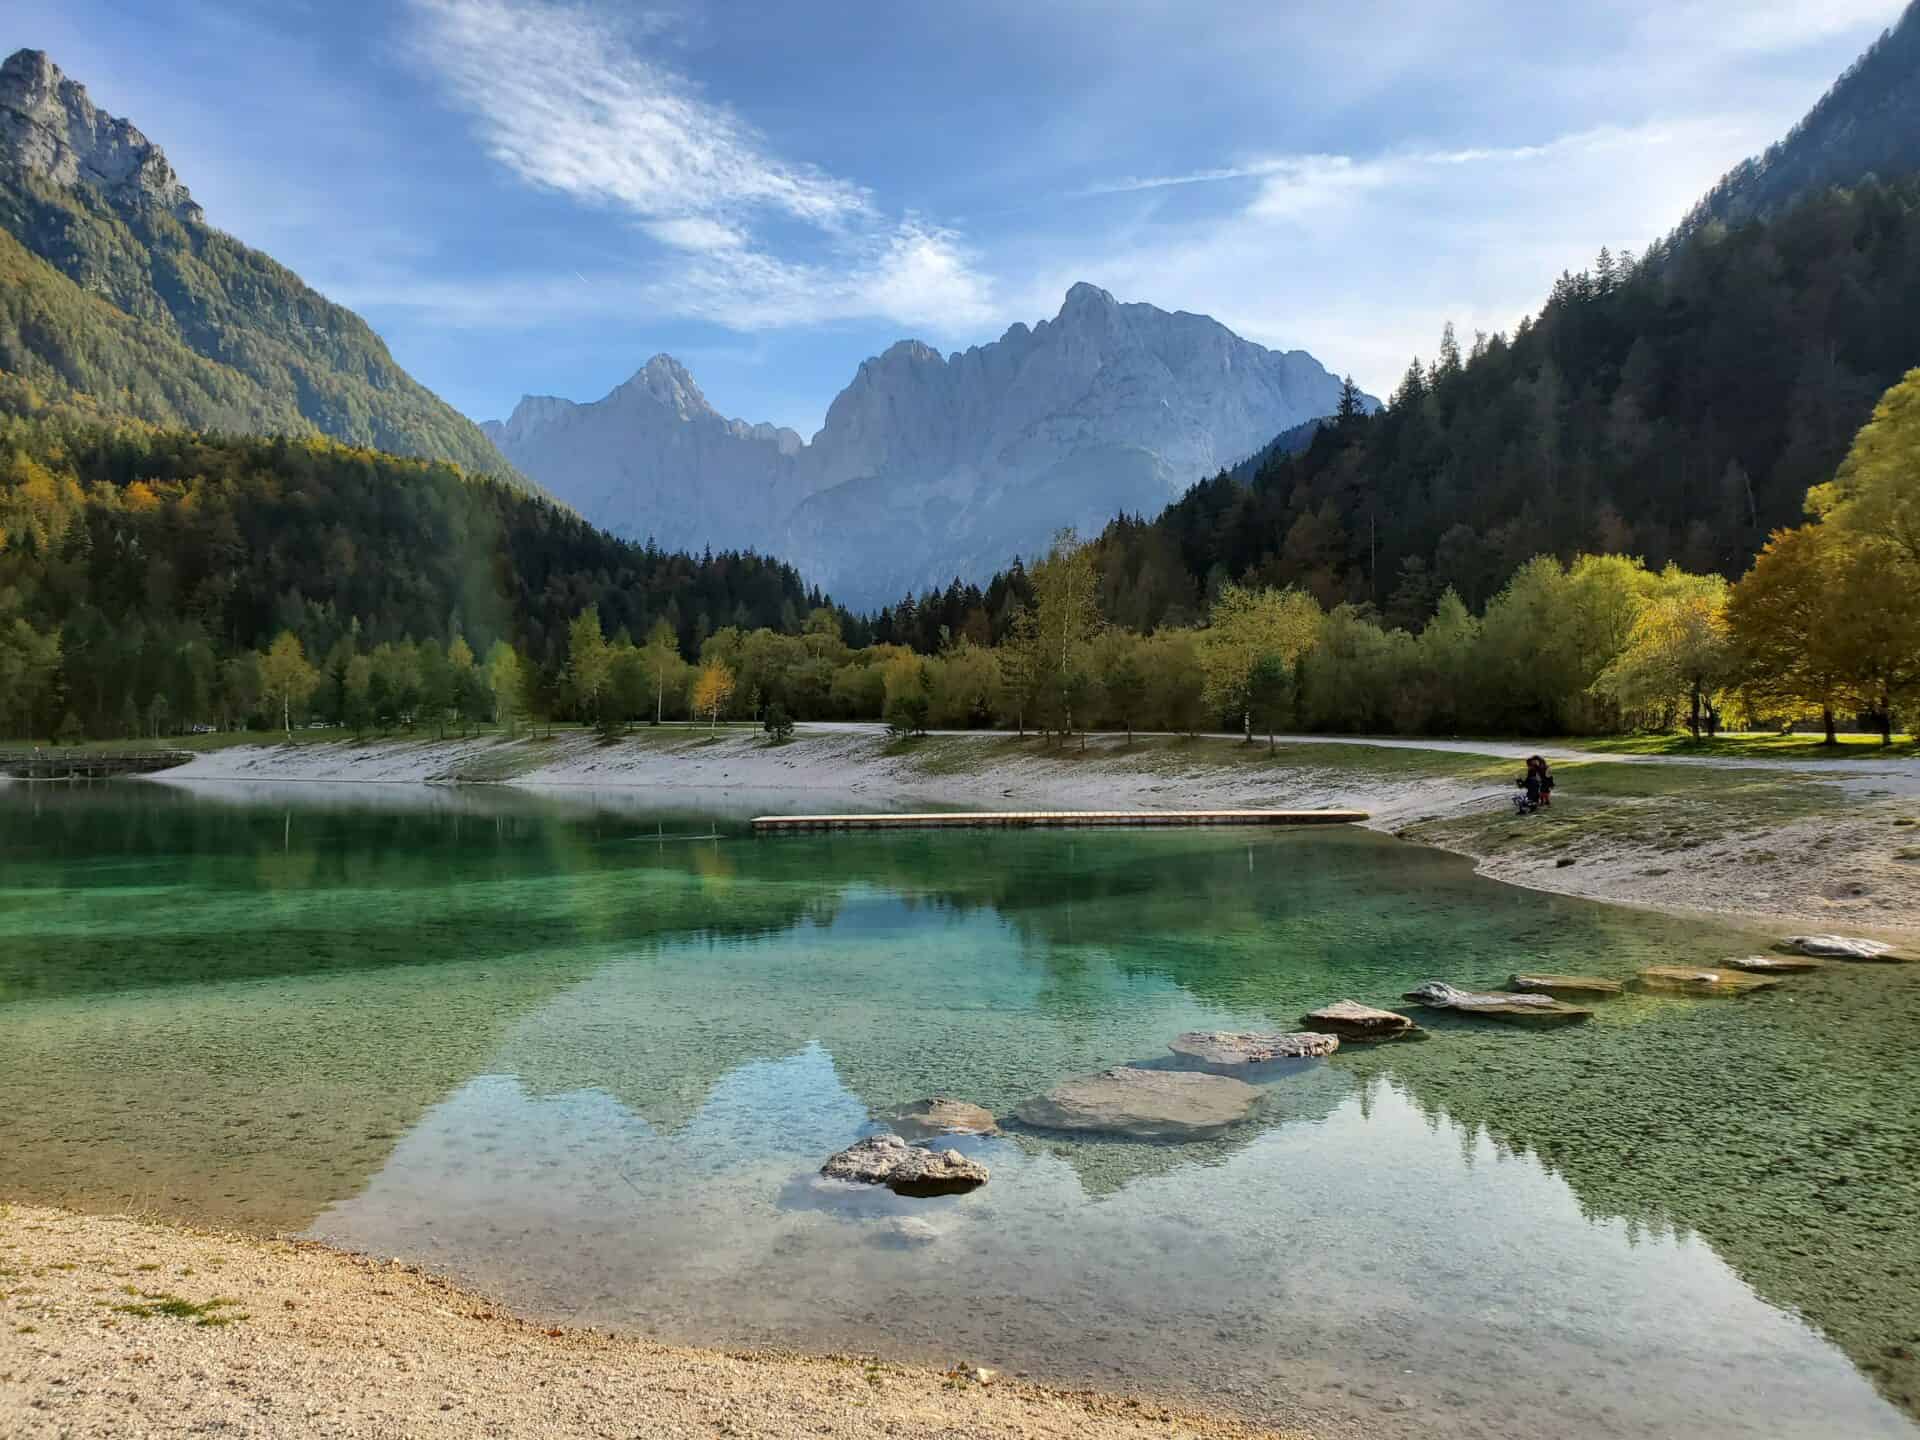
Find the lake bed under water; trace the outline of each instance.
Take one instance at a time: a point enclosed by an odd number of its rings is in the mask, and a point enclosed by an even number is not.
[[[816,1168],[900,1102],[942,1093],[1006,1112],[1063,1078],[1123,1062],[1168,1063],[1167,1042],[1186,1029],[1292,1028],[1303,1010],[1344,996],[1383,1005],[1426,978],[1491,987],[1522,968],[1629,976],[1644,964],[1712,962],[1767,937],[1500,886],[1459,858],[1355,829],[749,835],[737,808],[652,810],[640,796],[427,788],[127,784],[0,791],[0,1196],[293,1233],[430,1264],[541,1318],[625,1327],[675,1341],[877,1353],[1169,1395],[1265,1417],[1346,1416],[1385,1436],[1914,1436],[1920,1407],[1920,967],[1835,966],[1738,1002],[1629,995],[1578,1029],[1527,1033],[1433,1017],[1430,1043],[1343,1051],[1272,1079],[1252,1120],[1204,1144],[1134,1144],[1025,1132],[953,1142],[992,1166],[992,1183],[968,1196],[915,1201],[819,1183]]]

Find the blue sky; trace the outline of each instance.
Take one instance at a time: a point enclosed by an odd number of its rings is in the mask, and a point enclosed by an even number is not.
[[[502,418],[524,391],[596,399],[662,349],[681,357],[724,412],[813,431],[862,358],[907,335],[957,349],[1051,314],[1077,278],[1165,307],[1205,312],[1270,347],[1303,348],[1382,395],[1451,318],[1462,333],[1508,328],[1602,245],[1638,249],[1667,230],[1719,173],[1782,134],[1900,10],[1898,0],[1619,0],[1602,3],[1176,0],[842,4],[477,0],[8,0],[0,48],[42,47],[101,104],[160,142],[212,220],[368,317],[410,371],[474,418]]]

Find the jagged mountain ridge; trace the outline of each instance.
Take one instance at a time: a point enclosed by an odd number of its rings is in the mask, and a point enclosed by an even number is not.
[[[521,481],[479,429],[408,375],[362,318],[320,295],[270,258],[212,227],[160,149],[134,126],[103,111],[41,51],[19,50],[0,65],[0,371],[12,372],[44,400],[84,398],[88,410],[127,414],[156,425],[268,435],[321,435],[402,455],[443,460]]]
[[[1083,282],[1071,288],[1056,318],[1011,326],[999,340],[946,356],[919,341],[903,341],[863,363],[809,443],[791,431],[726,419],[713,409],[681,366],[661,355],[601,401],[583,405],[531,396],[485,431],[523,471],[614,532],[670,545],[753,546],[778,553],[855,606],[874,606],[951,577],[979,578],[1019,553],[1034,553],[1063,525],[1093,533],[1120,512],[1156,513],[1189,484],[1263,447],[1277,433],[1335,409],[1341,382],[1304,351],[1276,352],[1246,341],[1208,317],[1121,302]]]

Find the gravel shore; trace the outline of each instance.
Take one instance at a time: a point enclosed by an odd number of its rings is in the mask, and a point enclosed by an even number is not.
[[[0,1433],[18,1440],[223,1434],[265,1437],[660,1437],[794,1437],[996,1440],[1148,1436],[1248,1440],[1276,1433],[1174,1410],[1147,1399],[1052,1390],[996,1376],[982,1380],[849,1357],[803,1357],[690,1350],[602,1332],[538,1327],[415,1267],[341,1253],[313,1244],[207,1233],[142,1221],[17,1206],[0,1209]],[[1337,1430],[1287,1432],[1333,1440]]]

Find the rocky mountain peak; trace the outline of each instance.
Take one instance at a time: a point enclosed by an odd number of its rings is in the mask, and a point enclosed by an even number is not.
[[[1119,305],[1111,293],[1086,281],[1080,281],[1072,285],[1066,293],[1060,313],[1060,318],[1114,309]]]
[[[717,414],[691,375],[681,363],[668,354],[661,353],[654,356],[614,393],[625,398],[636,398],[641,396],[672,411],[680,418]]]
[[[97,109],[83,86],[67,78],[44,52],[21,49],[0,65],[0,159],[60,186],[94,185],[117,203],[154,204],[183,220],[203,222],[204,213],[175,174],[164,154],[130,123]]]

